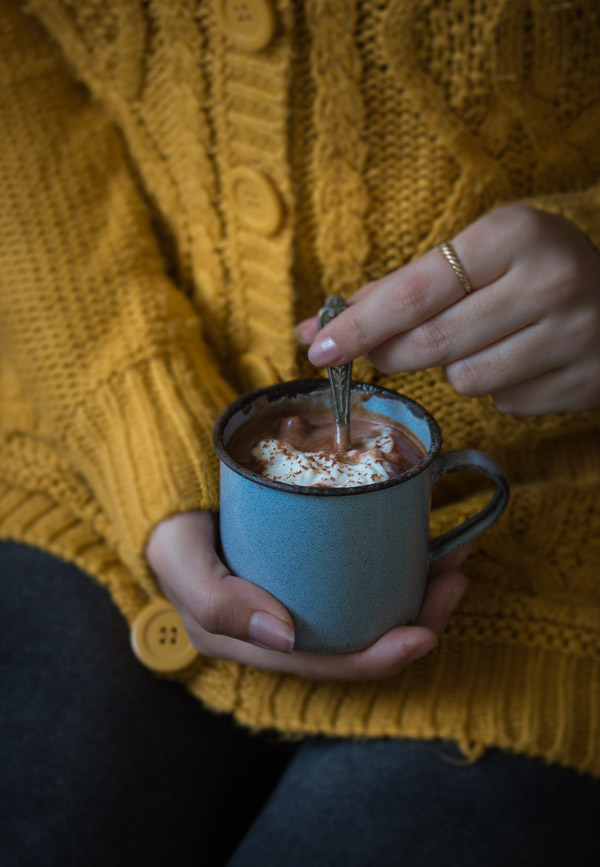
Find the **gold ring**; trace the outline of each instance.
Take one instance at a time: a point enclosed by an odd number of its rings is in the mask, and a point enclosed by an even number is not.
[[[469,294],[474,290],[461,263],[451,243],[447,241],[439,245],[439,250],[451,266],[459,280],[467,296]]]

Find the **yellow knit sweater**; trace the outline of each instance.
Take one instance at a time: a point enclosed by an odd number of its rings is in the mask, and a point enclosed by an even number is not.
[[[242,389],[313,372],[294,343],[293,324],[316,310],[326,292],[350,293],[439,243],[497,204],[526,199],[569,218],[600,248],[600,54],[600,8],[595,0],[548,4],[535,0],[249,0],[250,19],[239,21],[230,0],[28,0],[0,0],[0,304],[0,536],[26,541],[77,563],[105,585],[130,621],[158,590],[141,553],[152,526],[174,511],[218,507],[218,467],[209,442],[215,414]],[[181,677],[199,698],[250,726],[342,735],[440,737],[457,740],[472,756],[493,745],[534,755],[600,775],[599,418],[592,412],[521,420],[497,412],[491,401],[458,397],[439,370],[382,378],[360,361],[356,376],[394,386],[425,404],[440,420],[446,448],[475,446],[495,455],[508,470],[514,491],[509,511],[479,542],[466,567],[472,583],[437,650],[385,683],[315,683],[200,658]],[[454,481],[438,494],[433,531],[455,523],[483,503],[484,493]]]

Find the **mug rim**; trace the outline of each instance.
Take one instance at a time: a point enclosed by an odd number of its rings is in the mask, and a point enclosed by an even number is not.
[[[303,378],[269,385],[244,394],[232,402],[219,414],[214,423],[212,440],[214,449],[220,461],[239,475],[257,484],[283,492],[315,496],[354,496],[394,487],[419,475],[430,466],[441,450],[442,439],[439,425],[429,411],[416,401],[403,394],[381,386],[354,380],[351,383],[351,392],[357,391],[399,401],[410,407],[414,415],[427,423],[431,437],[431,444],[424,457],[416,464],[399,475],[389,479],[371,484],[346,487],[337,487],[294,485],[274,480],[253,472],[241,465],[228,453],[223,440],[224,429],[229,421],[239,412],[260,398],[266,398],[270,403],[281,398],[309,394],[329,388],[329,380],[324,378]]]

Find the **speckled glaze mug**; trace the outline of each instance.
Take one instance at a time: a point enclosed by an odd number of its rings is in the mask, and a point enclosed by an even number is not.
[[[304,487],[273,481],[248,471],[230,456],[226,446],[233,432],[275,401],[298,402],[298,415],[305,400],[315,408],[331,407],[331,395],[327,379],[288,382],[261,389],[235,400],[215,422],[213,440],[221,471],[220,538],[223,558],[231,572],[261,586],[277,598],[291,612],[296,632],[295,650],[338,653],[366,648],[391,628],[414,620],[421,608],[429,566],[434,560],[477,536],[499,518],[510,496],[507,478],[498,463],[485,453],[470,449],[441,452],[441,432],[433,417],[420,405],[399,393],[361,383],[352,383],[352,402],[359,401],[370,411],[390,417],[405,426],[421,442],[426,453],[420,462],[398,477],[362,487],[344,488]],[[463,470],[474,470],[492,479],[496,487],[489,505],[457,527],[430,541],[429,517],[432,487],[441,476]]]

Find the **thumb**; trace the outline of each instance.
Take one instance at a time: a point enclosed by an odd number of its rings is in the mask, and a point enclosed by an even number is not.
[[[146,555],[164,593],[187,621],[193,620],[203,630],[209,633],[229,636],[278,651],[291,652],[294,642],[294,627],[290,614],[274,597],[253,583],[232,575],[218,556],[215,547],[215,524],[213,515],[207,512],[193,511],[174,516],[158,524],[150,537],[146,550]]]

